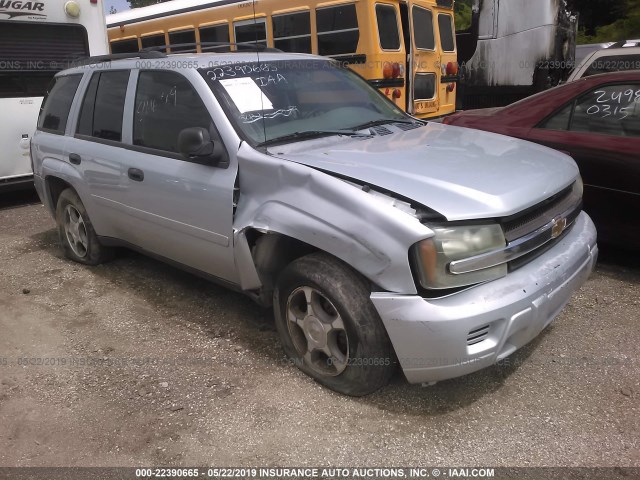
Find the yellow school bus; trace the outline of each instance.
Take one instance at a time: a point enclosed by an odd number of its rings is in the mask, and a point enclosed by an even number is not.
[[[285,0],[176,0],[114,14],[107,17],[108,34],[112,53],[127,53],[150,47],[160,47],[173,53],[197,50],[184,44],[198,44],[197,52],[214,50],[204,44],[211,42],[248,43],[257,42],[286,52],[309,53],[332,57],[357,72],[407,112],[421,118],[439,117],[455,112],[458,69],[453,8],[453,0],[333,0],[329,1]]]

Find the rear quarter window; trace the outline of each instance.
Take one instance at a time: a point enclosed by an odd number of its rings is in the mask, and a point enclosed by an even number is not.
[[[82,74],[57,77],[55,78],[47,94],[40,112],[37,128],[51,133],[64,134],[71,106],[82,76]]]

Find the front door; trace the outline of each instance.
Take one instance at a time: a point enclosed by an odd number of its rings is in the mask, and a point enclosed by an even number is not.
[[[210,115],[196,90],[187,78],[176,72],[155,70],[139,72],[133,108],[132,150],[125,152],[123,163],[127,187],[125,197],[129,213],[137,222],[133,231],[133,243],[147,251],[236,284],[233,250],[232,224],[233,218],[233,196],[237,167],[235,161],[225,168],[189,161],[178,153],[177,142],[179,133],[185,128],[198,127],[206,128],[215,142],[221,142]]]

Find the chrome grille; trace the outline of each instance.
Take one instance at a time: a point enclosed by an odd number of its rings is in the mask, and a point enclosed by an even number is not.
[[[501,222],[507,242],[505,247],[468,258],[454,261],[449,264],[449,272],[455,275],[468,273],[492,267],[506,263],[511,271],[526,263],[514,262],[527,256],[531,259],[551,243],[555,242],[561,235],[569,230],[580,213],[582,208],[581,190],[574,185],[551,197],[540,204],[517,215],[506,218]]]
[[[577,194],[573,192],[573,185],[572,185],[541,203],[516,215],[502,219],[502,224],[507,242],[510,242],[532,232],[546,224],[559,215],[564,213],[571,208],[572,205],[579,205],[581,200]]]

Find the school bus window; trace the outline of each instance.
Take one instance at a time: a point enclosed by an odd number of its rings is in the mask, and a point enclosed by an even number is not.
[[[453,19],[451,15],[445,14],[438,14],[438,22],[440,34],[440,39],[442,50],[446,52],[451,52],[455,51],[455,39],[453,31]]]
[[[286,52],[303,53],[311,53],[311,37],[310,12],[299,12],[290,14],[276,15],[272,16],[273,28],[274,47]]]
[[[138,42],[137,38],[133,39],[130,39],[111,42],[111,51],[113,54],[124,53],[133,53],[139,51]]]
[[[191,44],[195,44],[196,42],[195,34],[195,30],[183,30],[177,31],[169,32],[169,41],[170,45]],[[183,52],[195,52],[196,50],[195,45],[189,46],[182,46],[170,47],[172,53]]]
[[[436,87],[436,76],[433,74],[416,74],[414,82],[414,98],[416,101],[421,100],[427,100],[435,98]]]
[[[213,42],[224,43],[230,43],[229,28],[228,24],[222,24],[220,25],[204,27],[199,28],[200,38],[201,43]],[[231,47],[201,47],[202,52],[212,51],[217,52],[229,52]]]
[[[155,34],[157,35],[152,35],[141,37],[141,42],[142,48],[155,47],[165,47],[160,51],[166,51],[166,44],[165,38],[164,34]]]
[[[385,50],[400,50],[400,35],[398,27],[397,15],[395,7],[391,5],[377,4],[376,7],[376,14],[381,48]]]
[[[349,4],[332,7],[317,9],[316,14],[316,18],[318,34],[318,49],[320,55],[331,55],[350,54],[356,52],[359,39],[359,31],[355,4]]]
[[[435,50],[435,41],[433,25],[433,16],[431,11],[420,7],[414,6],[412,11],[413,23],[413,29],[416,48],[424,50]]]
[[[252,20],[237,22],[234,24],[235,32],[235,43],[258,43],[267,46],[266,21],[263,19],[257,19],[256,21]]]

